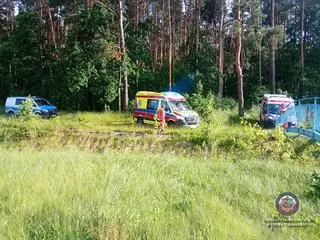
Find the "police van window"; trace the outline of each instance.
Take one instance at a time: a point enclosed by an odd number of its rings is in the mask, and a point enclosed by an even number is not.
[[[147,109],[153,110],[157,110],[158,108],[158,106],[159,100],[153,99],[148,99],[147,104]]]
[[[26,100],[24,99],[16,99],[15,104],[16,105],[20,105]]]
[[[161,102],[162,103],[160,104],[165,106],[165,111],[167,112],[171,112],[170,108],[167,101],[162,100]]]

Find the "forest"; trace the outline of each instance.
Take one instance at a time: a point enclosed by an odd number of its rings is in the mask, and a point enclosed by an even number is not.
[[[319,239],[320,213],[320,109],[320,0],[0,0],[0,239],[83,239],[87,240],[152,239],[229,239],[286,239]],[[182,93],[197,115],[195,128],[167,126],[160,134],[155,116],[144,124],[132,117],[133,99],[138,91],[169,91]],[[31,101],[22,102],[17,118],[5,112],[4,105],[8,96],[42,96],[59,108],[59,114],[49,118],[48,111],[35,112]],[[296,102],[295,107],[285,108],[282,100],[278,117],[272,117],[273,113],[261,115],[261,97],[267,93],[284,93],[295,99],[319,97]],[[277,128],[268,128],[259,120],[262,115],[270,115]],[[288,191],[296,196],[292,205],[288,204]],[[179,95],[165,92],[165,96]],[[287,209],[291,215],[283,214]]]
[[[202,96],[212,93],[219,98],[231,98],[237,100],[240,115],[244,115],[244,109],[258,103],[263,93],[287,93],[296,98],[319,96],[320,86],[320,2],[315,0],[149,0],[5,0],[0,2],[0,102],[2,106],[7,96],[30,95],[46,97],[62,110],[88,110],[92,111],[111,110],[129,110],[137,90],[162,91],[175,91],[186,93],[201,91]]]

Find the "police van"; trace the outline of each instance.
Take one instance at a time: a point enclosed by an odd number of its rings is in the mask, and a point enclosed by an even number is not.
[[[181,94],[173,92],[155,92],[141,91],[136,94],[134,102],[133,117],[137,123],[141,124],[150,121],[154,121],[154,117],[158,109],[164,104],[166,113],[165,120],[168,126],[174,126],[181,127],[179,126],[192,127],[198,127],[200,122],[199,115],[194,111],[191,108],[186,100]]]
[[[33,97],[8,97],[5,104],[5,111],[6,115],[12,116],[15,115],[19,115],[20,109],[21,104],[25,102],[28,98],[32,101],[32,112],[38,115],[52,117],[56,116],[58,114],[57,109],[57,107],[53,106],[49,101],[43,98],[35,96],[31,96]]]

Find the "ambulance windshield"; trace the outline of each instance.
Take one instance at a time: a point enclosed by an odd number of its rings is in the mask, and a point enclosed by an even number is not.
[[[170,101],[170,103],[172,107],[173,110],[176,111],[186,111],[191,110],[191,109],[187,102],[185,101]]]
[[[268,105],[269,111],[269,113],[272,114],[279,114],[280,112],[280,104],[270,104]]]

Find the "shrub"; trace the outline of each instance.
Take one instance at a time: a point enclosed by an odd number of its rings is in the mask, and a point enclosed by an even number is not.
[[[0,134],[0,142],[13,141],[18,141],[32,137],[33,132],[32,125],[32,121],[26,121],[23,119],[2,119],[1,123]]]
[[[318,199],[320,199],[320,173],[318,172],[313,172],[311,176],[311,183],[310,185],[311,189],[308,194],[309,196],[310,197]]]
[[[286,161],[291,161],[295,159],[295,152],[294,145],[284,134],[283,130],[279,128],[272,131],[268,131],[263,129],[256,123],[253,124],[241,119],[241,127],[231,127],[228,131],[223,128],[217,128],[217,123],[213,124],[204,124],[198,134],[193,136],[191,140],[193,144],[211,149],[216,147],[219,152],[228,152],[228,154],[233,154],[237,156],[244,156],[249,159],[258,157],[264,159],[270,159]]]
[[[213,121],[214,119],[214,107],[213,109],[214,101],[214,95],[210,93],[206,96],[203,96],[201,93],[197,92],[188,97],[188,101],[191,105],[193,109],[199,113],[201,117],[204,122],[209,123]]]
[[[264,95],[270,91],[267,86],[254,86],[250,88],[249,88],[245,97],[246,97],[246,105],[247,107],[251,107],[254,105],[259,105],[261,102]]]
[[[230,98],[217,98],[216,96],[214,103],[214,108],[218,109],[227,110],[232,110],[236,108],[237,107],[237,103],[234,99]]]
[[[6,109],[2,106],[0,106],[0,115],[4,114],[5,110]]]
[[[131,112],[133,111],[134,107],[134,100],[130,100],[128,106],[128,111]]]
[[[30,97],[28,97],[20,106],[20,116],[26,119],[30,119],[31,118],[33,114],[32,111],[33,103]]]

